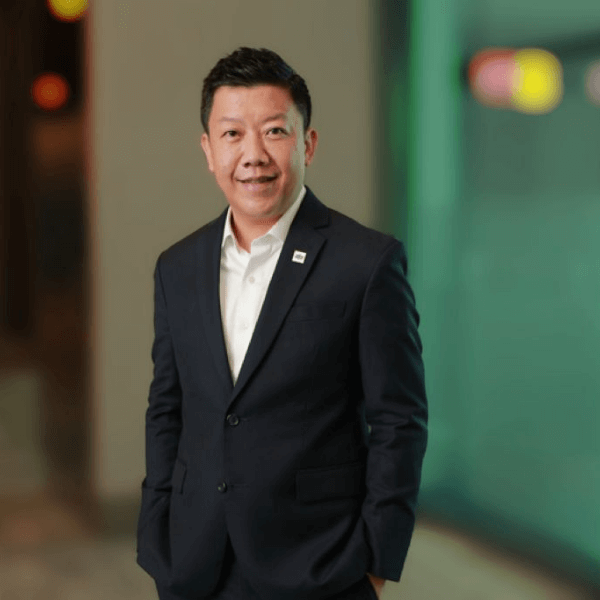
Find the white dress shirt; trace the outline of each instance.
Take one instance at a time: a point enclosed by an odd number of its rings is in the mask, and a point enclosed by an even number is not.
[[[239,246],[231,226],[231,207],[229,207],[226,218],[221,249],[220,276],[220,301],[222,324],[228,359],[234,385],[235,385],[274,271],[289,229],[305,195],[306,189],[304,185],[296,200],[279,219],[268,232],[252,241],[249,253]]]

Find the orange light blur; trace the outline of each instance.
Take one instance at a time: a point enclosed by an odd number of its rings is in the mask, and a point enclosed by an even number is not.
[[[64,106],[69,98],[70,92],[69,85],[64,77],[56,73],[43,73],[36,78],[31,87],[31,95],[34,102],[37,106],[46,111],[51,111],[56,110]]]
[[[71,22],[81,19],[85,14],[88,8],[88,0],[46,0],[47,5],[50,12],[56,19],[63,21]]]

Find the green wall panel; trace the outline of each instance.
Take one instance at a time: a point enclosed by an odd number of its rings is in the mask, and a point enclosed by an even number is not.
[[[485,43],[487,30],[491,44],[515,38],[497,4],[420,0],[410,5],[410,43],[405,47],[407,68],[392,74],[382,87],[389,103],[387,148],[405,150],[387,164],[387,201],[394,203],[394,231],[407,241],[411,279],[420,313],[427,389],[430,405],[430,440],[424,467],[420,508],[488,538],[491,542],[519,550],[600,587],[600,221],[600,109],[588,103],[583,93],[584,70],[592,58],[600,59],[600,44],[563,52],[565,93],[561,106],[549,115],[531,116],[485,108],[474,101],[460,80],[460,61]],[[539,32],[567,40],[578,19],[566,17],[563,36],[558,18],[540,23]],[[520,39],[523,45],[537,43],[533,2],[519,8],[521,21],[529,22],[530,39]],[[406,177],[401,203],[393,191],[400,173]],[[403,64],[394,49],[387,51],[388,64]],[[388,39],[396,26],[387,22]],[[571,7],[585,9],[583,0]],[[593,10],[586,24],[593,26]]]

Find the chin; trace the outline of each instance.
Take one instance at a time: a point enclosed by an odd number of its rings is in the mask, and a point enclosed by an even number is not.
[[[282,200],[282,195],[278,193],[263,191],[247,191],[249,192],[238,194],[237,196],[244,203],[248,203],[251,205],[258,204],[262,205],[267,204],[275,206],[281,204]]]

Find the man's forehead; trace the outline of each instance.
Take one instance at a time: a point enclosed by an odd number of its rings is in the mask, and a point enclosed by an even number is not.
[[[222,93],[236,94],[237,93],[241,94],[250,93],[272,93],[284,95],[291,99],[290,91],[285,86],[276,84],[264,83],[255,83],[257,84],[245,85],[233,85],[223,84],[216,88],[215,95]]]
[[[261,122],[265,122],[279,120],[284,120],[289,119],[291,115],[287,112],[285,113],[281,112],[279,113],[273,114],[264,118]],[[241,122],[245,119],[229,116],[222,116],[217,119],[217,122]]]
[[[286,118],[289,116],[290,111],[293,111],[294,103],[290,93],[287,89],[272,85],[258,85],[254,86],[220,86],[215,92],[213,100],[213,109],[217,108],[216,112],[228,112],[234,110],[263,110],[273,114],[282,115]]]

